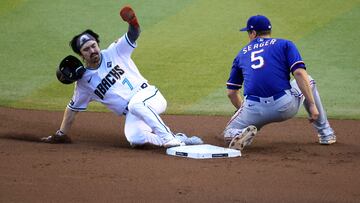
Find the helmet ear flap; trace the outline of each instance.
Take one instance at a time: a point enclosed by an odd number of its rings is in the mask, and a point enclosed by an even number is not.
[[[58,69],[56,70],[56,74],[57,78],[61,83],[66,84],[70,84],[76,81],[82,77],[86,70],[80,60],[75,57],[75,56],[70,55],[66,57],[60,62]]]

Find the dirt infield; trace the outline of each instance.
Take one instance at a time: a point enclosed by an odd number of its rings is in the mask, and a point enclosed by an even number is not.
[[[0,202],[360,202],[360,121],[350,120],[329,120],[338,135],[338,143],[331,146],[320,146],[317,142],[316,133],[305,119],[294,119],[286,122],[269,125],[262,129],[252,145],[243,151],[243,156],[239,158],[198,160],[169,156],[165,154],[165,149],[147,147],[143,149],[132,149],[126,141],[123,132],[123,120],[110,113],[79,113],[71,132],[74,144],[56,145],[40,143],[38,139],[55,131],[59,127],[62,117],[62,112],[31,111],[0,108]],[[162,119],[176,132],[198,135],[207,143],[222,146],[223,142],[218,137],[229,118],[218,116],[179,116],[165,115]]]

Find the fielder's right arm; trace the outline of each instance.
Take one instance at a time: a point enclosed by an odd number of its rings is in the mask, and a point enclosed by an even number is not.
[[[310,89],[310,84],[306,70],[301,68],[299,68],[295,70],[293,74],[296,81],[301,91],[305,98],[305,103],[306,101],[309,106],[310,116],[309,121],[312,122],[313,122],[318,119],[319,113],[319,112],[315,104],[315,103],[311,88]]]

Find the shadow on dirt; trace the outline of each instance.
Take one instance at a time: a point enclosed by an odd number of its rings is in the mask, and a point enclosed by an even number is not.
[[[22,134],[16,133],[8,133],[6,134],[0,134],[0,139],[4,139],[17,140],[21,141],[36,142],[41,142],[41,138],[36,135],[31,134],[27,134],[21,133]]]

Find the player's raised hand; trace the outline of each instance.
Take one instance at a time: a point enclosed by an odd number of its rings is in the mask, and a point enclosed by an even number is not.
[[[134,11],[131,7],[132,6],[127,5],[123,7],[120,11],[120,15],[122,19],[132,25],[136,25],[137,23],[137,18]]]
[[[129,23],[129,29],[127,33],[130,42],[134,43],[139,36],[140,32],[140,26],[138,22],[137,18],[134,11],[131,7],[130,5],[127,5],[123,7],[122,8],[120,11],[120,15],[121,17],[124,21]]]

